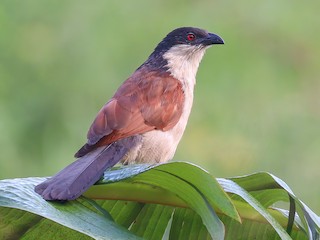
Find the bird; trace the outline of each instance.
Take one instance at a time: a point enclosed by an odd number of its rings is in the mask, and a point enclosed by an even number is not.
[[[98,113],[87,133],[87,142],[75,153],[76,160],[55,175],[36,186],[35,191],[48,201],[66,201],[73,200],[81,196],[87,189],[101,178],[105,170],[110,168],[119,163],[124,164],[147,163],[151,164],[164,163],[172,159],[185,130],[192,107],[198,67],[207,49],[215,44],[224,44],[223,39],[218,35],[199,28],[191,27],[180,27],[167,34],[143,64],[134,71],[132,75],[125,80],[112,97],[101,109]]]

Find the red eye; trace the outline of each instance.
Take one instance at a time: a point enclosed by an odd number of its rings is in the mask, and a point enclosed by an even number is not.
[[[194,41],[196,38],[194,34],[193,33],[189,33],[187,36],[187,40],[190,41]]]

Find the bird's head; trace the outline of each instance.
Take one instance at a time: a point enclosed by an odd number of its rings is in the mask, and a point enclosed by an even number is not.
[[[207,48],[215,44],[224,44],[222,38],[215,34],[207,32],[206,30],[192,27],[182,27],[174,30],[167,35],[157,46],[146,62],[149,66],[169,72],[176,78],[180,80],[184,80],[184,78],[195,78],[196,73],[200,62]]]
[[[170,51],[171,48],[175,47],[195,49],[202,48],[206,48],[214,44],[224,44],[224,42],[217,34],[210,33],[205,30],[197,28],[191,27],[182,27],[174,30],[167,35],[158,45],[155,50],[155,52],[160,52],[164,53],[165,52]]]

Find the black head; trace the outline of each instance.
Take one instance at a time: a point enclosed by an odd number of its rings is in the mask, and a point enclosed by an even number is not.
[[[162,69],[166,70],[167,60],[163,58],[163,55],[170,50],[173,46],[181,45],[194,46],[198,48],[204,48],[214,44],[224,44],[224,42],[217,34],[210,33],[205,30],[197,28],[191,27],[183,27],[175,29],[171,32],[158,44],[153,53],[152,53],[144,64],[151,68]]]
[[[191,27],[182,27],[174,30],[167,35],[158,45],[155,50],[155,52],[165,52],[175,45],[185,44],[186,45],[196,45],[205,47],[214,44],[224,44],[224,41],[218,35],[211,33],[207,32],[207,31],[202,29]]]

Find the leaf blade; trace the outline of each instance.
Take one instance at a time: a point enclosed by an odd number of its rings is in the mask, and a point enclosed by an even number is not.
[[[229,192],[239,195],[241,197],[253,207],[258,212],[270,223],[281,238],[281,239],[285,239],[290,240],[291,238],[283,228],[266,210],[263,206],[262,204],[261,204],[252,196],[244,189],[237,184],[238,183],[231,181],[233,180],[225,179],[219,179],[219,183],[223,186],[226,191]]]
[[[0,206],[19,209],[30,212],[49,219],[69,228],[73,229],[77,231],[97,239],[113,239],[117,238],[138,239],[137,237],[130,233],[125,229],[117,225],[113,222],[100,215],[99,215],[85,207],[78,200],[64,203],[48,202],[42,199],[40,195],[36,194],[33,189],[36,185],[44,180],[43,178],[27,178],[23,179],[0,180]],[[105,235],[107,230],[108,236]]]

